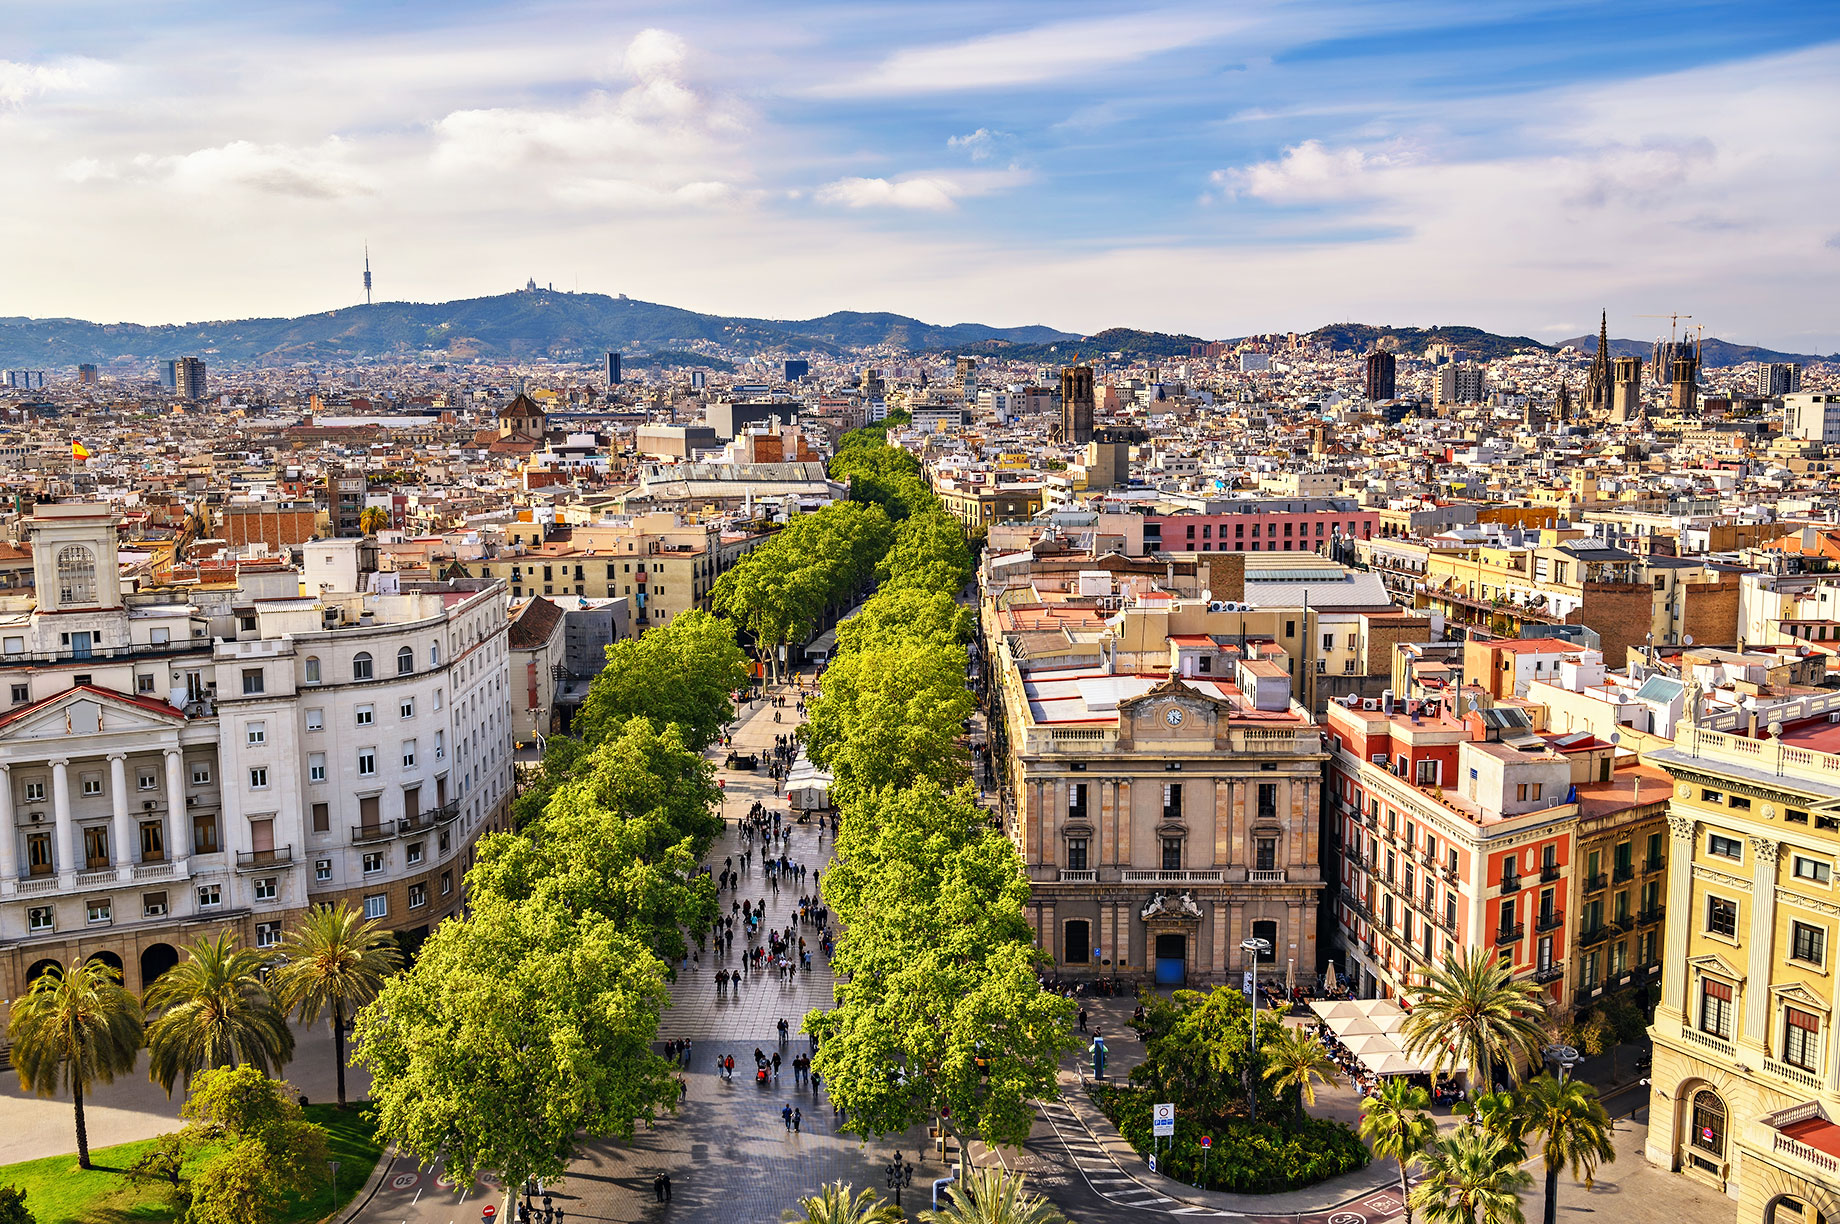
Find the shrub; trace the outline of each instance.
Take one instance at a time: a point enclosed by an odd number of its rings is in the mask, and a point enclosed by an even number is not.
[[[1242,1117],[1207,1119],[1185,1117],[1179,1102],[1174,1137],[1163,1141],[1157,1162],[1160,1173],[1189,1184],[1199,1183],[1205,1162],[1207,1177],[1206,1188],[1230,1192],[1262,1194],[1298,1189],[1364,1167],[1371,1158],[1367,1148],[1347,1125],[1309,1116],[1300,1123],[1290,1116],[1252,1122]],[[1151,1116],[1156,1094],[1143,1088],[1095,1084],[1090,1090],[1093,1099],[1138,1154],[1152,1153]],[[1205,1160],[1198,1140],[1204,1135],[1212,1137],[1212,1147]]]

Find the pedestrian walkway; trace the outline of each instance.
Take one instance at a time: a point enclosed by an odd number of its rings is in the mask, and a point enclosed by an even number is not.
[[[593,1142],[564,1183],[552,1189],[568,1220],[637,1220],[725,1224],[774,1220],[799,1197],[835,1179],[887,1193],[885,1167],[896,1151],[917,1166],[905,1205],[928,1204],[932,1180],[945,1172],[922,1128],[867,1144],[840,1132],[824,1094],[796,1082],[790,1059],[812,1049],[802,1026],[806,1012],[833,1004],[833,978],[812,926],[797,929],[812,950],[812,967],[783,984],[770,972],[744,975],[737,992],[717,994],[716,971],[739,966],[746,939],[738,929],[733,957],[702,956],[700,966],[679,974],[660,1026],[661,1040],[691,1040],[684,1104],[630,1143]],[[740,870],[742,845],[737,824],[756,801],[786,812],[764,767],[777,735],[794,731],[798,717],[790,699],[777,724],[769,702],[742,713],[732,747],[762,754],[762,770],[720,769],[728,827],[709,861],[718,877],[727,858]],[[823,870],[831,859],[832,834],[820,834],[815,820],[804,826],[793,823],[789,857],[807,867],[805,882],[773,889],[763,876],[757,838],[752,869],[743,873],[740,890],[721,894],[724,914],[735,899],[765,902],[765,928],[782,928],[791,921],[800,894],[817,892],[811,872]],[[754,1049],[782,1058],[778,1082],[764,1087],[754,1083]],[[672,1202],[658,1204],[653,1180],[661,1172],[672,1178]],[[802,1111],[798,1133],[788,1131],[781,1112],[789,1105]],[[717,1055],[734,1056],[734,1079],[716,1074]],[[788,1041],[778,1043],[777,1022],[788,1021]],[[710,754],[720,767],[727,750],[718,748]]]

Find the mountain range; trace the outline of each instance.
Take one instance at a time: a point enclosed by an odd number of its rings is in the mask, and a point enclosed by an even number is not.
[[[445,303],[379,303],[297,317],[232,320],[169,325],[103,324],[71,319],[0,318],[0,365],[56,368],[89,361],[102,365],[194,355],[232,364],[280,365],[397,358],[406,360],[537,359],[596,362],[605,351],[688,349],[706,343],[767,353],[843,353],[884,348],[914,351],[957,348],[988,341],[1026,345],[1078,338],[1044,326],[1001,328],[971,323],[942,326],[891,313],[838,312],[810,320],[731,318],[608,295],[536,289]]]
[[[1840,361],[1840,354],[1825,356],[1785,352],[1757,346],[1742,345],[1716,338],[1706,338],[1702,347],[1702,362],[1708,368],[1726,367],[1760,362],[1790,362],[1806,364],[1827,361]],[[1633,356],[1641,358],[1645,364],[1653,357],[1654,342],[1612,338],[1608,342],[1612,357]],[[1597,336],[1589,335],[1559,342],[1556,347],[1570,346],[1594,356],[1597,349]]]
[[[841,311],[805,321],[723,316],[619,297],[531,288],[522,291],[443,303],[381,302],[291,318],[265,318],[164,325],[103,324],[73,319],[0,318],[0,367],[58,369],[84,362],[125,367],[192,354],[220,364],[277,366],[386,360],[439,361],[543,359],[595,362],[608,350],[625,352],[633,365],[702,365],[725,370],[730,363],[700,349],[713,348],[772,357],[816,353],[839,356],[887,351],[958,353],[1053,364],[1117,353],[1135,360],[1185,359],[1198,337],[1117,327],[1084,337],[1045,326],[997,327],[974,323],[935,325],[900,314]],[[1379,346],[1414,355],[1443,342],[1485,361],[1520,351],[1556,351],[1527,336],[1504,336],[1467,326],[1391,327],[1343,322],[1319,328],[1308,337],[1341,350],[1365,352]],[[1708,367],[1750,362],[1838,360],[1707,339],[1704,350]],[[1648,342],[1612,340],[1614,354],[1649,356]],[[1561,342],[1594,353],[1594,335]]]

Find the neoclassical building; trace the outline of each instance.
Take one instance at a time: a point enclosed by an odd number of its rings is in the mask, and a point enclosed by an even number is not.
[[[227,927],[256,947],[277,942],[291,918],[313,902],[348,899],[413,945],[462,904],[463,876],[479,833],[503,824],[511,795],[510,703],[504,586],[490,581],[302,594],[299,574],[274,562],[246,567],[233,587],[125,590],[118,574],[115,514],[105,505],[41,505],[30,524],[36,591],[0,599],[0,925],[0,990],[13,999],[50,963],[97,957],[121,969],[126,986],[138,991],[178,960],[180,945]]]
[[[1834,1036],[1840,1017],[1840,974],[1835,961],[1840,912],[1834,874],[1840,867],[1840,725],[1831,720],[1840,697],[1826,693],[1803,698],[1781,723],[1756,736],[1712,731],[1688,717],[1673,746],[1648,754],[1674,781],[1668,818],[1665,972],[1653,1026],[1654,1055],[1647,1155],[1652,1162],[1723,1191],[1737,1201],[1740,1224],[1811,1224],[1840,1217],[1840,1053]],[[1697,691],[1689,690],[1689,712],[1697,705]]]
[[[1293,971],[1300,981],[1318,972],[1319,839],[1323,752],[1321,732],[1305,709],[1292,700],[1288,658],[1271,647],[1197,633],[1168,635],[1161,667],[1120,663],[1116,638],[1082,635],[1062,652],[1032,655],[1028,634],[1005,635],[992,644],[1006,755],[1002,764],[1006,819],[1031,882],[1030,916],[1060,976],[1124,976],[1180,985],[1240,981],[1251,962],[1240,943],[1257,936],[1272,946],[1260,972],[1280,983]]]

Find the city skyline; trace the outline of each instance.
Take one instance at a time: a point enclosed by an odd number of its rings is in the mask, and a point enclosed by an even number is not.
[[[0,67],[0,154],[40,171],[0,218],[15,274],[0,313],[151,322],[300,314],[359,303],[366,239],[381,301],[463,299],[537,280],[721,313],[791,318],[849,309],[1090,332],[1118,324],[1216,337],[1353,319],[1385,325],[1460,323],[1552,341],[1592,331],[1599,304],[1636,336],[1635,315],[1684,310],[1721,336],[1789,350],[1833,351],[1840,331],[1816,288],[1840,266],[1840,228],[1808,204],[1840,169],[1840,139],[1817,122],[1840,102],[1840,14],[1815,5],[1620,6],[1614,14],[1568,5],[1278,7],[1163,6],[1122,15],[1095,6],[946,8],[807,5],[766,16],[728,5],[654,9],[473,5],[225,14],[199,4],[163,10],[158,25],[67,9],[21,12]]]

